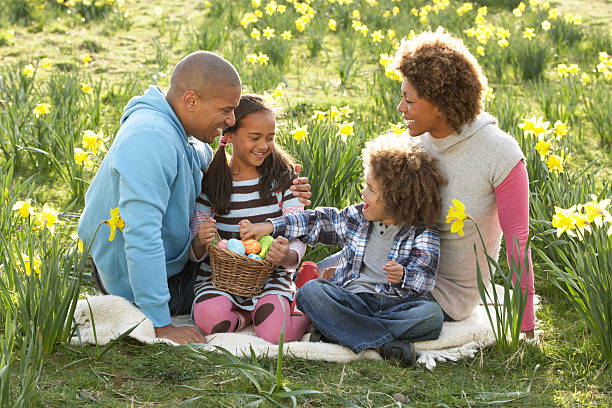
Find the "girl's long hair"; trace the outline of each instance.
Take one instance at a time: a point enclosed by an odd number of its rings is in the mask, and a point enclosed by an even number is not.
[[[223,215],[229,213],[232,187],[232,179],[227,156],[225,150],[225,146],[219,146],[202,180],[202,191],[207,195],[216,214]],[[270,198],[273,192],[278,191],[284,192],[291,185],[292,181],[297,175],[294,169],[295,164],[293,158],[276,143],[272,152],[257,169],[260,176],[259,180],[258,189],[261,199]],[[241,95],[240,103],[235,110],[235,124],[226,130],[226,133],[233,132],[240,128],[242,120],[249,114],[260,112],[269,112],[275,115],[274,111],[261,96],[252,94]]]

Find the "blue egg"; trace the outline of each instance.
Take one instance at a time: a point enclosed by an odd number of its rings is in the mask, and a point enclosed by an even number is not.
[[[259,255],[252,253],[253,254],[249,254],[248,257],[254,259],[260,260],[262,259]]]
[[[243,244],[240,240],[232,238],[227,241],[227,247],[226,249],[232,252],[243,255],[245,254],[245,248]]]

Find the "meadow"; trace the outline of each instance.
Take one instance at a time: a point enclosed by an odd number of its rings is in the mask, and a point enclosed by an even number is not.
[[[3,202],[0,215],[0,407],[9,406],[255,406],[468,407],[498,405],[517,407],[612,407],[612,150],[612,3],[608,1],[479,0],[472,2],[441,0],[235,0],[141,2],[132,0],[0,0],[0,192]],[[461,37],[479,60],[490,82],[485,109],[498,118],[501,128],[517,139],[526,157],[530,181],[530,224],[536,291],[542,299],[537,314],[537,342],[513,341],[482,350],[474,360],[441,363],[432,371],[381,362],[323,363],[286,356],[232,361],[214,353],[196,353],[187,347],[151,346],[124,339],[107,348],[70,344],[75,301],[97,291],[91,282],[88,256],[75,234],[87,187],[113,141],[125,103],[154,83],[167,90],[171,68],[183,55],[196,50],[211,50],[224,56],[238,68],[246,91],[264,93],[284,109],[277,138],[300,163],[312,186],[313,206],[343,206],[361,200],[356,186],[363,180],[359,153],[364,142],[383,132],[403,132],[398,106],[401,80],[392,67],[392,58],[402,39],[439,26]],[[309,260],[320,260],[332,250],[317,247],[306,253]],[[507,281],[508,267],[502,264],[495,277],[498,284]]]

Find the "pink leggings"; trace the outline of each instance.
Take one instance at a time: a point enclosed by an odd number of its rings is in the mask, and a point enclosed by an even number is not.
[[[505,238],[508,260],[509,264],[512,256],[519,259],[522,273],[521,286],[523,291],[527,288],[527,301],[522,326],[522,331],[534,329],[535,321],[533,298],[535,292],[531,256],[530,250],[527,257],[530,274],[526,277],[524,261],[524,248],[529,234],[529,189],[528,178],[525,163],[521,160],[508,175],[501,184],[495,188],[495,192],[499,222]],[[514,244],[514,237],[518,238],[520,247],[520,254]]]
[[[278,345],[284,315],[285,329],[284,341],[290,341],[299,340],[304,334],[309,324],[307,317],[300,313],[291,313],[288,299],[282,296],[272,295],[266,295],[259,299],[255,308],[252,312],[242,310],[226,297],[221,295],[208,298],[195,304],[193,311],[193,317],[198,327],[206,334],[238,331],[245,327],[252,319],[256,336]],[[284,305],[285,315],[280,303],[281,299]]]

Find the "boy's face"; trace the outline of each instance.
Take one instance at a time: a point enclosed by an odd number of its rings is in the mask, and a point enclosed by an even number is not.
[[[377,180],[373,177],[371,172],[366,172],[365,185],[361,192],[363,201],[365,204],[363,211],[364,217],[369,221],[381,221],[388,225],[395,223],[389,215],[385,207],[383,199],[383,192],[381,187]]]

